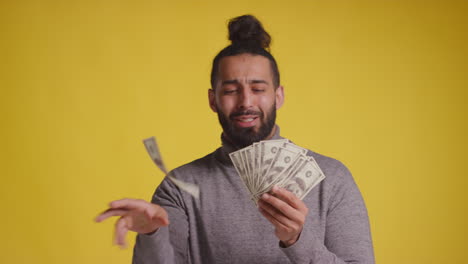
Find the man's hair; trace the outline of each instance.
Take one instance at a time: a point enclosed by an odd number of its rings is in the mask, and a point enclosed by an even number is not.
[[[233,56],[245,53],[255,55],[260,55],[269,59],[273,76],[273,83],[276,90],[280,83],[280,75],[276,61],[269,51],[271,39],[270,35],[266,32],[258,19],[251,15],[244,15],[242,16],[236,17],[230,20],[228,25],[230,45],[226,47],[217,54],[213,61],[211,76],[211,83],[212,89],[215,89],[216,82],[218,77],[218,73],[219,63],[221,59],[227,56]]]

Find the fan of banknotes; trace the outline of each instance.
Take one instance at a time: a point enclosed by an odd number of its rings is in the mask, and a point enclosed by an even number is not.
[[[237,172],[252,196],[252,200],[256,203],[262,194],[270,191],[273,186],[281,187],[293,193],[301,200],[307,195],[312,188],[325,178],[324,174],[313,157],[307,155],[307,150],[296,145],[284,138],[279,140],[270,140],[258,142],[229,154]]]

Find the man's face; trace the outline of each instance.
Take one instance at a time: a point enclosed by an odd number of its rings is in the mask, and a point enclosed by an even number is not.
[[[219,64],[218,75],[215,89],[209,89],[209,99],[212,110],[218,113],[218,117],[226,137],[239,147],[243,147],[258,141],[271,138],[274,133],[273,129],[275,124],[276,112],[283,103],[284,95],[282,86],[274,87],[273,82],[273,77],[270,62],[267,58],[259,55],[244,54],[240,54],[235,56],[229,56],[222,58]]]

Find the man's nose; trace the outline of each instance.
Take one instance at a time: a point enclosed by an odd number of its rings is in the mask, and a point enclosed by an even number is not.
[[[241,89],[241,91],[238,101],[238,107],[242,109],[247,109],[251,107],[252,107],[253,99],[254,101],[253,95],[250,91],[249,89],[243,88],[245,89]]]

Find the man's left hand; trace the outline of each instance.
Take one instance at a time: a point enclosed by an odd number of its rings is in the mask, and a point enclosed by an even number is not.
[[[292,193],[284,189],[275,186],[270,192],[262,195],[258,202],[259,211],[275,226],[275,234],[283,244],[287,247],[293,244],[297,241],[302,230],[308,213],[308,209],[304,203]]]

